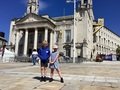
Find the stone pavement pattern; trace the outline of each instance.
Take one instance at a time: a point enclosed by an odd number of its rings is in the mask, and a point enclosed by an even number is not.
[[[14,63],[0,63],[0,90],[120,90],[120,62],[100,62],[102,63],[94,62],[86,62],[77,64],[65,63],[61,63],[61,66],[62,74],[65,80],[65,83],[61,83],[59,82],[59,78],[57,74],[55,74],[53,82],[47,82],[49,81],[44,82],[40,82],[40,69],[39,65],[33,66],[32,67],[31,63],[16,63],[12,62]],[[49,75],[49,68],[48,70],[48,77]]]

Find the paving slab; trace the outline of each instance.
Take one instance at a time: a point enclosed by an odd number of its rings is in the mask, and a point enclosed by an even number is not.
[[[104,62],[100,63],[92,62],[87,62],[76,64],[70,64],[62,63],[61,66],[62,74],[64,78],[65,82],[63,83],[60,82],[57,73],[55,73],[53,82],[49,82],[48,80],[45,82],[40,82],[40,66],[38,65],[34,66],[33,67],[31,63],[17,63],[11,62],[13,63],[0,63],[0,90],[120,90],[120,71],[119,73],[120,67],[120,63],[114,62]],[[48,71],[47,76],[49,77],[50,70],[48,68]]]

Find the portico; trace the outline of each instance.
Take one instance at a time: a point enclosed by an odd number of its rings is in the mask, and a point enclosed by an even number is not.
[[[54,40],[53,42],[54,37],[53,35],[55,26],[53,22],[52,22],[46,18],[38,16],[39,15],[34,14],[30,13],[32,14],[29,14],[23,18],[16,22],[15,28],[16,34],[15,49],[15,53],[16,55],[20,55],[29,56],[32,52],[33,49],[37,49],[41,47],[42,41],[44,40],[48,41],[50,49],[52,49],[52,47]]]

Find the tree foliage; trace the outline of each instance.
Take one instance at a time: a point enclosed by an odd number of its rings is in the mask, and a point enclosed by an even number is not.
[[[120,46],[118,46],[116,50],[116,54],[119,55],[120,55]]]

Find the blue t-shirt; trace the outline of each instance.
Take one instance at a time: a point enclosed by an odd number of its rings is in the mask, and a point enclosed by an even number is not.
[[[43,61],[47,61],[49,59],[50,55],[50,49],[47,47],[43,47],[39,49],[38,54],[38,55],[42,62]]]

